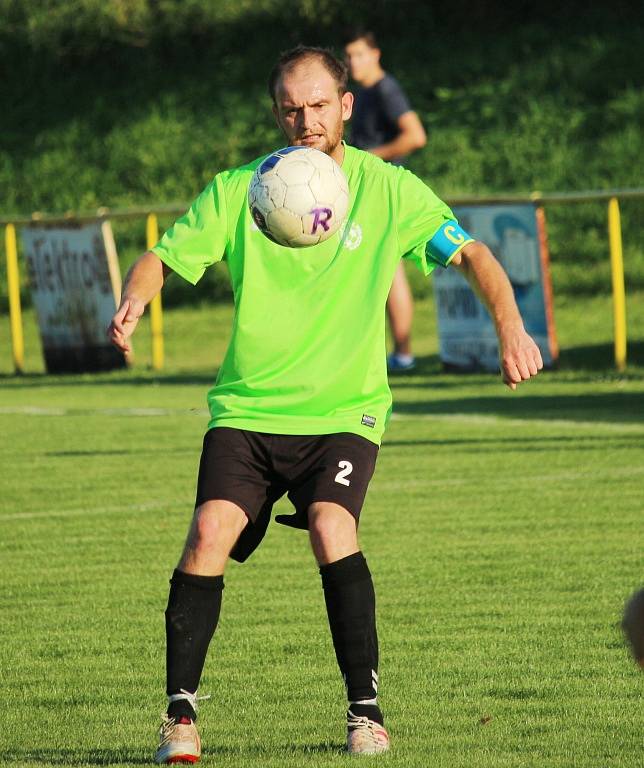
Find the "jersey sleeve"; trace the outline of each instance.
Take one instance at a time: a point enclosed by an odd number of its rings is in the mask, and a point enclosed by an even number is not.
[[[399,117],[407,112],[411,111],[411,106],[404,92],[398,82],[393,77],[389,76],[383,82],[380,94],[381,98],[381,105],[386,118],[392,123],[396,123]]]
[[[451,209],[423,182],[411,172],[405,169],[399,169],[397,209],[397,229],[400,252],[403,257],[412,260],[424,274],[429,275],[438,265],[446,267],[459,250],[474,240],[459,225]]]
[[[164,234],[158,244],[151,249],[165,264],[182,277],[193,284],[197,283],[207,268],[224,257],[227,239],[227,214],[225,193],[221,176],[217,175],[214,179],[193,202],[185,214],[178,219]]]

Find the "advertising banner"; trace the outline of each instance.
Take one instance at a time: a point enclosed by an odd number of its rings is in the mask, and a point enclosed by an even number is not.
[[[558,354],[552,307],[544,213],[532,204],[497,205],[455,206],[453,210],[462,227],[475,238],[487,244],[504,268],[510,280],[527,331],[539,346],[546,367],[551,367],[556,361]],[[436,269],[432,274],[437,311],[441,362],[448,369],[471,371],[481,370],[499,371],[498,344],[493,323],[487,311],[459,271],[454,268]]]
[[[51,226],[34,224],[22,229],[23,251],[32,298],[38,319],[46,367],[49,373],[99,371],[122,367],[126,364],[124,356],[107,341],[106,330],[115,311],[121,287],[120,273],[112,231],[108,221],[99,220],[89,223]]]

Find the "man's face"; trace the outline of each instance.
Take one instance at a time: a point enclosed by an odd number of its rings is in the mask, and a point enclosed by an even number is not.
[[[343,153],[341,143],[345,121],[351,117],[353,97],[350,93],[339,96],[337,82],[320,61],[312,58],[303,60],[282,76],[276,85],[274,112],[278,125],[284,133],[290,145],[297,145],[313,147],[333,157],[336,161],[341,162]]]
[[[379,49],[370,47],[364,39],[358,39],[346,45],[345,50],[345,57],[346,63],[349,68],[351,76],[358,84],[370,79],[378,70],[381,55]]]

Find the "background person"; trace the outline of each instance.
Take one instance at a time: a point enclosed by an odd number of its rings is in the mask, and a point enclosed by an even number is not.
[[[426,134],[417,113],[413,111],[407,98],[397,80],[383,69],[380,62],[381,52],[372,31],[358,29],[350,31],[345,38],[345,55],[352,79],[362,87],[356,90],[349,143],[395,164],[402,164],[407,155],[426,144]],[[413,296],[401,261],[396,270],[387,301],[387,310],[394,347],[387,360],[389,371],[396,372],[414,369],[415,362],[411,347],[411,334],[413,315]]]
[[[350,119],[353,97],[347,90],[347,67],[324,49],[299,47],[282,55],[268,79],[274,115],[289,144],[315,147],[341,164],[350,188],[350,220],[363,229],[361,241],[349,248],[344,238],[331,238],[310,248],[286,248],[273,243],[255,227],[247,203],[248,184],[262,157],[240,168],[220,172],[155,247],[137,260],[126,277],[119,307],[107,332],[114,345],[125,352],[145,305],[159,292],[170,270],[194,284],[215,261],[227,259],[235,296],[235,316],[230,344],[216,381],[208,396],[211,418],[203,444],[194,514],[180,561],[172,576],[166,616],[168,709],[161,726],[156,762],[197,761],[202,750],[195,722],[198,684],[221,609],[224,571],[229,556],[244,561],[261,541],[275,501],[286,493],[296,510],[285,522],[294,527],[308,529],[311,546],[319,567],[332,640],[347,693],[347,750],[353,754],[383,752],[390,747],[378,701],[378,648],[374,589],[369,569],[358,543],[357,524],[391,406],[385,363],[380,354],[385,337],[382,311],[394,272],[402,256],[412,258],[428,275],[435,265],[458,264],[488,306],[497,328],[504,380],[511,388],[537,374],[542,365],[538,347],[525,331],[509,281],[487,247],[468,238],[448,207],[416,176],[342,142],[344,121]]]

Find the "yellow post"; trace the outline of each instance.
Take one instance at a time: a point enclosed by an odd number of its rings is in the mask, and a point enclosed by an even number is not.
[[[150,302],[150,316],[152,347],[152,366],[154,370],[161,370],[163,366],[164,358],[163,325],[161,295],[159,294]],[[157,243],[159,238],[158,229],[158,223],[156,214],[150,213],[147,218],[146,225],[146,232],[147,248],[150,249]]]
[[[16,373],[20,374],[24,372],[24,346],[20,296],[20,288],[16,236],[15,226],[11,223],[6,225],[5,234],[7,270],[8,293],[10,316],[10,322],[14,368]]]
[[[608,209],[608,221],[611,265],[613,300],[614,324],[614,344],[615,364],[618,371],[623,372],[626,366],[627,345],[626,336],[626,319],[624,275],[621,224],[618,199],[613,197],[609,200]]]

